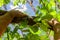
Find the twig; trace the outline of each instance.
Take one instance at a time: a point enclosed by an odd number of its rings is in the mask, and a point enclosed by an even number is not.
[[[35,13],[36,11],[36,10],[33,5],[33,0],[30,0],[30,2],[27,0],[27,1],[30,5],[32,8]]]
[[[8,33],[9,35],[8,31],[8,27],[7,29],[7,39],[9,40],[9,36]]]

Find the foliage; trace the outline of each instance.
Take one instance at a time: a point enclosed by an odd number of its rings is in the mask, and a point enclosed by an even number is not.
[[[6,32],[2,38],[4,38],[4,40],[8,40],[6,39],[13,40],[13,39],[20,40],[49,40],[47,33],[47,32],[51,31],[47,28],[51,27],[46,23],[46,20],[51,20],[53,18],[57,19],[60,23],[60,11],[57,10],[58,7],[55,6],[58,4],[55,4],[55,0],[38,0],[39,2],[39,4],[36,8],[36,18],[33,20],[37,23],[31,26],[27,25],[27,21],[22,21],[19,25],[15,26],[14,30],[12,31],[11,32],[11,28],[7,31]],[[23,4],[27,3],[27,0],[14,0],[13,3],[14,5],[18,5],[18,3],[22,3]],[[11,1],[9,0],[0,0],[0,7],[3,5],[7,4]],[[22,34],[20,34],[16,31],[20,30]],[[60,0],[57,0],[58,3],[60,3]],[[51,34],[53,35],[53,31]],[[6,37],[4,37],[5,35]],[[40,5],[41,5],[41,6],[40,7]],[[16,24],[15,23],[15,25],[16,25]],[[6,35],[7,35],[8,36],[6,36]],[[22,35],[22,36],[21,37],[21,35]]]
[[[8,0],[0,0],[0,7],[9,3],[10,1],[11,0],[6,1]]]
[[[19,1],[15,0],[13,2],[14,5],[18,5],[18,3],[20,3],[25,4],[26,2],[26,0],[17,0]]]

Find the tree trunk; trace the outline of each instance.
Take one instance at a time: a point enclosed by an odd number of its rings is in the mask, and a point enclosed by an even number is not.
[[[60,23],[56,23],[58,24],[54,25],[54,40],[60,40]]]
[[[56,19],[52,19],[47,23],[52,26],[54,33],[54,40],[60,40],[60,21],[59,23]]]

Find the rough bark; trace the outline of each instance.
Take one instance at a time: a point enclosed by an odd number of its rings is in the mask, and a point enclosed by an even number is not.
[[[58,20],[53,19],[49,21],[49,23],[52,27],[54,32],[54,40],[60,40],[60,22],[56,21]]]
[[[9,23],[13,23],[14,22],[14,23],[18,23],[19,21],[25,20],[25,18],[27,17],[27,20],[29,25],[32,25],[35,24],[36,22],[34,22],[33,19],[28,17],[28,15],[26,15],[21,12],[18,12],[18,11],[13,11],[13,10],[9,11],[10,14],[9,15],[7,14],[8,11],[0,10],[0,27],[1,27],[2,25],[1,25],[1,22],[3,23],[3,25],[7,24],[8,25]],[[48,21],[48,24],[53,28],[53,31],[54,31],[54,40],[60,40],[60,23],[56,20],[55,19],[52,19],[52,20]],[[6,21],[7,23],[4,24],[3,22],[3,20],[7,20],[7,21]],[[7,19],[7,17],[9,17],[11,15],[12,17]],[[15,14],[15,13],[21,13],[21,14]],[[6,18],[4,18],[5,16],[7,16]],[[11,15],[12,14],[14,13],[14,15]],[[10,21],[10,22],[7,22],[7,21]],[[3,19],[2,21],[1,18]],[[2,15],[3,17],[1,17]],[[10,19],[10,20],[8,20],[8,19]],[[6,29],[3,29],[6,30]],[[11,19],[13,19],[11,20]],[[5,28],[5,26],[4,27]],[[7,15],[6,15],[7,14]],[[3,15],[4,15],[4,16]],[[8,15],[8,16],[7,15]],[[15,15],[15,16],[14,15]],[[13,17],[14,16],[14,17]],[[1,28],[0,28],[1,29]],[[1,33],[1,32],[0,33]]]
[[[29,18],[28,15],[24,14],[21,12],[17,10],[5,11],[1,10],[3,11],[0,11],[1,14],[0,19],[0,36],[4,33],[6,29],[9,24],[15,22],[13,23],[19,22],[26,19],[27,16],[27,20],[29,25],[35,24],[35,23],[32,18]],[[14,20],[14,18],[15,18],[15,19]],[[33,24],[31,24],[31,23],[32,23]]]
[[[54,25],[54,40],[60,40],[60,23],[56,23],[58,24]]]

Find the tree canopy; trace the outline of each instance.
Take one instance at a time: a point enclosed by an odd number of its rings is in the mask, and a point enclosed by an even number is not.
[[[32,9],[35,13],[35,18],[33,20],[37,23],[33,25],[27,25],[27,20],[24,20],[19,23],[21,24],[12,24],[15,26],[8,27],[6,31],[2,37],[3,38],[0,38],[2,40],[2,39],[5,40],[52,40],[50,39],[54,40],[50,37],[54,36],[54,31],[52,26],[48,24],[48,20],[49,22],[52,18],[58,21],[59,23],[60,21],[60,0],[38,0],[38,4],[36,8],[35,8],[33,4],[35,0],[12,0],[13,5],[14,3],[14,6],[18,5],[20,3],[21,5],[21,3],[25,5],[27,2],[31,7]],[[0,0],[0,7],[4,6],[10,3],[11,1],[11,0]],[[15,28],[13,30],[10,28]],[[2,12],[1,10],[0,12]]]

